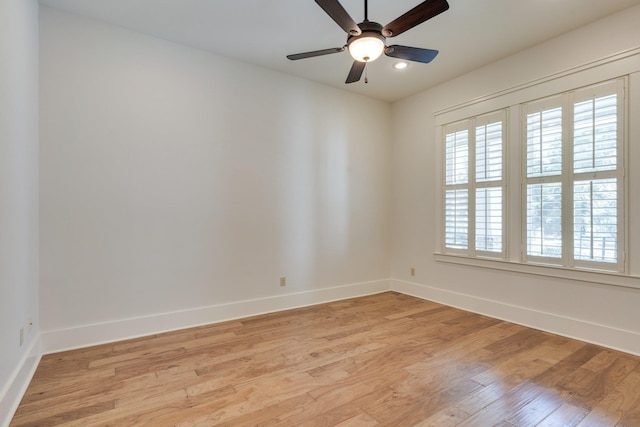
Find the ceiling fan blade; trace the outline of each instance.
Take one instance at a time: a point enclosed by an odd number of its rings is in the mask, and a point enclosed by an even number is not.
[[[354,61],[347,78],[345,82],[347,84],[359,81],[366,66],[366,62]]]
[[[394,37],[449,9],[449,5],[446,0],[426,0],[390,23],[383,27],[382,34],[386,37]]]
[[[308,58],[341,52],[345,50],[344,46],[337,48],[333,48],[314,51],[295,54],[287,55],[287,58],[291,60],[296,60]]]
[[[346,32],[351,35],[357,35],[361,34],[361,30],[355,22],[345,10],[338,0],[315,0],[318,5]]]
[[[429,63],[440,53],[436,50],[419,48],[397,45],[386,46],[384,52],[386,56],[412,61],[424,63]]]

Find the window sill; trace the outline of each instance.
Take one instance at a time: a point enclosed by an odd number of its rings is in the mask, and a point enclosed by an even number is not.
[[[511,261],[485,258],[474,258],[463,255],[455,254],[448,254],[436,252],[433,258],[438,262],[442,262],[499,270],[542,276],[585,282],[609,285],[628,288],[640,289],[640,277],[614,272],[598,270],[578,269],[574,269],[558,266],[515,262]]]

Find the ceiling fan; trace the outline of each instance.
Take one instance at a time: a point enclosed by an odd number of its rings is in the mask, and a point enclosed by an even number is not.
[[[437,50],[427,49],[397,45],[386,46],[385,42],[387,38],[394,37],[424,22],[449,9],[449,5],[446,0],[427,0],[407,12],[383,27],[379,23],[368,20],[368,1],[364,0],[364,21],[358,24],[349,15],[338,0],[314,0],[348,35],[347,42],[344,46],[340,47],[287,55],[287,59],[296,60],[342,52],[347,48],[354,61],[345,83],[351,83],[359,81],[368,62],[376,60],[383,52],[387,56],[400,59],[424,63],[430,63],[439,54]]]

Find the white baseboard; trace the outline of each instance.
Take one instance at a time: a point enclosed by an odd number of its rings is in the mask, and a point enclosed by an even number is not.
[[[41,358],[41,338],[38,334],[31,343],[23,358],[12,375],[5,389],[1,391],[0,398],[0,427],[8,427],[33,376]]]
[[[458,293],[435,287],[398,280],[391,280],[391,290],[450,306],[544,331],[640,356],[640,333],[611,327],[586,321],[534,310],[530,308],[512,305],[465,294]]]
[[[187,310],[81,326],[67,329],[42,331],[42,354],[53,353],[160,333],[267,313],[296,308],[383,292],[390,290],[390,279],[352,284],[264,298],[235,302]]]

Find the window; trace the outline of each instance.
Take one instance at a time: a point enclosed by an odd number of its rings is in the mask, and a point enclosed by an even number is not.
[[[621,211],[618,207],[623,194],[618,184],[623,182],[622,169],[618,167],[622,158],[621,125],[623,103],[618,101],[623,95],[622,81],[595,86],[524,105],[526,157],[526,209],[526,260],[560,264],[569,267],[577,266],[617,270],[622,268],[619,255]]]
[[[533,257],[562,258],[562,221],[563,117],[562,98],[558,97],[524,106],[526,114],[526,169],[526,256]],[[552,259],[545,261],[553,263]]]
[[[477,116],[443,126],[444,147],[443,226],[442,252],[475,257],[500,258],[520,262],[615,271],[624,271],[624,170],[623,131],[625,79],[613,81],[514,106],[498,112]],[[522,229],[519,236],[507,236],[505,224],[510,217]],[[506,133],[507,111],[514,114],[513,126],[519,122],[521,131],[510,134]],[[519,175],[506,179],[506,165],[518,163]],[[519,147],[510,158],[506,148],[510,145]],[[512,200],[507,200],[507,180],[511,189]],[[514,245],[510,253],[505,250],[507,240]]]
[[[505,113],[501,111],[450,125],[445,129],[445,234],[444,245],[450,251],[458,251],[475,255],[494,257],[503,255],[504,246],[503,225],[504,212],[503,147]]]
[[[446,214],[445,237],[446,247],[454,249],[467,249],[468,245],[469,211],[469,142],[469,130],[464,128],[460,130],[452,130],[446,137],[446,168],[445,177],[446,187],[445,196]]]

